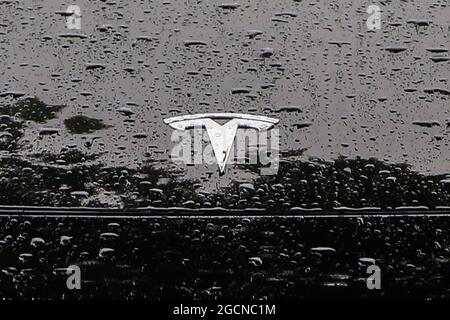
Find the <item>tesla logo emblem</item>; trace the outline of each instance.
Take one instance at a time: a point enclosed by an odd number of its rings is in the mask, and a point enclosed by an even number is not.
[[[213,149],[214,155],[218,165],[221,174],[224,173],[226,165],[229,159],[238,128],[255,129],[260,132],[270,130],[280,120],[263,116],[250,115],[246,114],[228,113],[211,113],[207,114],[202,114],[179,116],[163,120],[165,123],[174,129],[184,131],[195,128],[205,128]],[[227,121],[222,124],[216,121]]]

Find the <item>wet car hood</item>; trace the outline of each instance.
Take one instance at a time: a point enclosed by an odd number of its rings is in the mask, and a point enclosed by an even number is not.
[[[326,4],[310,1],[281,0],[274,2],[239,1],[239,6],[228,6],[216,1],[139,3],[120,1],[95,2],[76,1],[82,10],[81,30],[67,30],[66,4],[61,1],[1,1],[0,56],[2,79],[0,94],[1,205],[121,207],[181,207],[269,208],[278,211],[306,208],[334,209],[344,207],[398,208],[408,206],[440,207],[450,205],[447,174],[449,170],[448,129],[449,70],[448,66],[449,10],[445,1],[423,1],[413,6],[403,2],[385,1],[383,7],[383,29],[368,31],[366,6],[348,1]],[[215,165],[176,166],[170,159],[172,129],[162,120],[175,116],[212,112],[230,112],[260,115],[279,119],[281,161],[278,175],[263,178],[255,166],[230,166],[222,176]]]

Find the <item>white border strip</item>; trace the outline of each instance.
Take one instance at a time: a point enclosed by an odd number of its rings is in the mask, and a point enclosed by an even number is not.
[[[194,209],[174,207],[166,208],[147,207],[147,208],[126,209],[67,207],[37,207],[15,206],[0,206],[0,218],[5,217],[57,218],[87,218],[110,219],[241,219],[245,218],[254,219],[307,219],[336,218],[383,218],[422,217],[446,217],[450,218],[450,208],[442,207],[433,210],[422,208],[404,208],[396,210],[371,210],[367,208],[339,208],[339,210],[326,212],[319,209],[296,209],[287,214],[274,215],[261,208],[235,209],[213,208]]]

